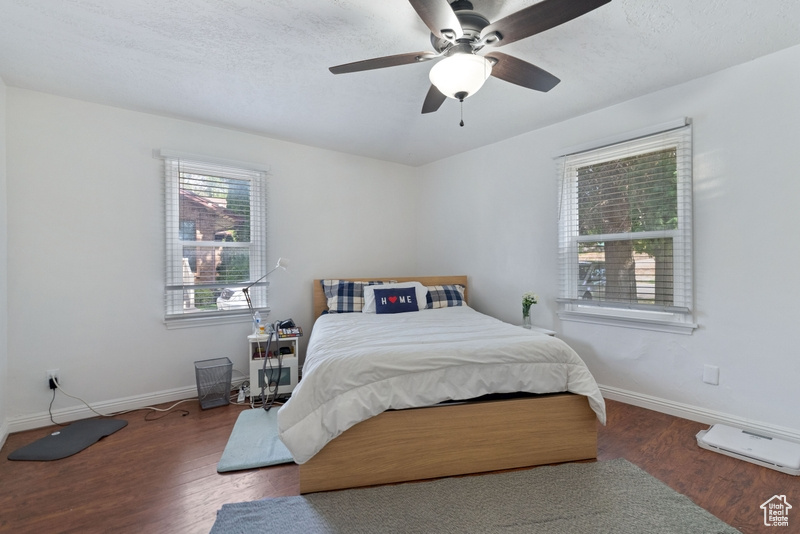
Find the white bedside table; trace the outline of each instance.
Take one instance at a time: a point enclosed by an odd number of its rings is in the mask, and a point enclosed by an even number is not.
[[[250,382],[251,402],[260,394],[261,386],[272,381],[276,381],[278,385],[276,393],[280,395],[291,393],[298,382],[298,345],[299,337],[277,338],[277,347],[290,346],[290,352],[282,357],[280,375],[277,369],[278,359],[273,357],[265,360],[264,355],[257,352],[260,346],[265,352],[271,348],[276,348],[275,339],[275,334],[271,335],[248,335],[248,352],[250,364]],[[264,369],[266,363],[266,374]]]
[[[555,337],[556,333],[555,331],[536,326],[531,326],[529,329],[530,331],[539,333]]]

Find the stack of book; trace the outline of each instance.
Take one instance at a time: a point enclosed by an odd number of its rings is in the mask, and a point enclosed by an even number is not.
[[[278,329],[278,338],[283,338],[302,337],[302,328],[296,326],[291,328],[284,328]]]

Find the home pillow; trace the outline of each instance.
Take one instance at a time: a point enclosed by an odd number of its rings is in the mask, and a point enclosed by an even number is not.
[[[386,289],[378,288],[374,288],[374,294],[376,314],[390,314],[417,311],[419,311],[419,307],[415,289],[412,286],[407,288],[392,288]]]
[[[460,306],[464,305],[464,294],[465,286],[457,284],[455,285],[447,285],[427,286],[428,291],[427,296],[426,308],[431,309]]]
[[[417,281],[409,282],[396,282],[383,284],[377,289],[392,288],[412,288],[415,290],[416,300],[421,309],[424,309],[427,296],[427,288]],[[363,296],[364,294],[364,301],[362,311],[364,313],[376,313],[376,309],[374,291],[375,287],[364,287]]]
[[[349,281],[334,279],[320,280],[328,305],[328,313],[342,313],[361,312],[364,304],[364,288],[370,285],[383,284],[379,281]]]

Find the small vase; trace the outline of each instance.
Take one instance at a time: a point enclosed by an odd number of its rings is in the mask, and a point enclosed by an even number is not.
[[[523,315],[523,324],[522,326],[527,329],[531,329],[532,325],[531,324],[531,320],[530,315]]]

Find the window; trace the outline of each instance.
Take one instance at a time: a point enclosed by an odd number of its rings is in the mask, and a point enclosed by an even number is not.
[[[166,220],[166,319],[168,323],[177,319],[234,316],[247,314],[248,308],[242,289],[265,273],[266,233],[266,180],[264,171],[242,168],[232,165],[177,157],[163,153],[165,174]],[[267,282],[263,281],[249,289],[254,307],[264,309],[267,304]]]
[[[691,222],[692,180],[691,126],[686,125],[671,130],[565,156],[560,159],[561,187],[559,218],[560,312],[562,318],[690,333],[694,327],[692,312],[692,239]]]

